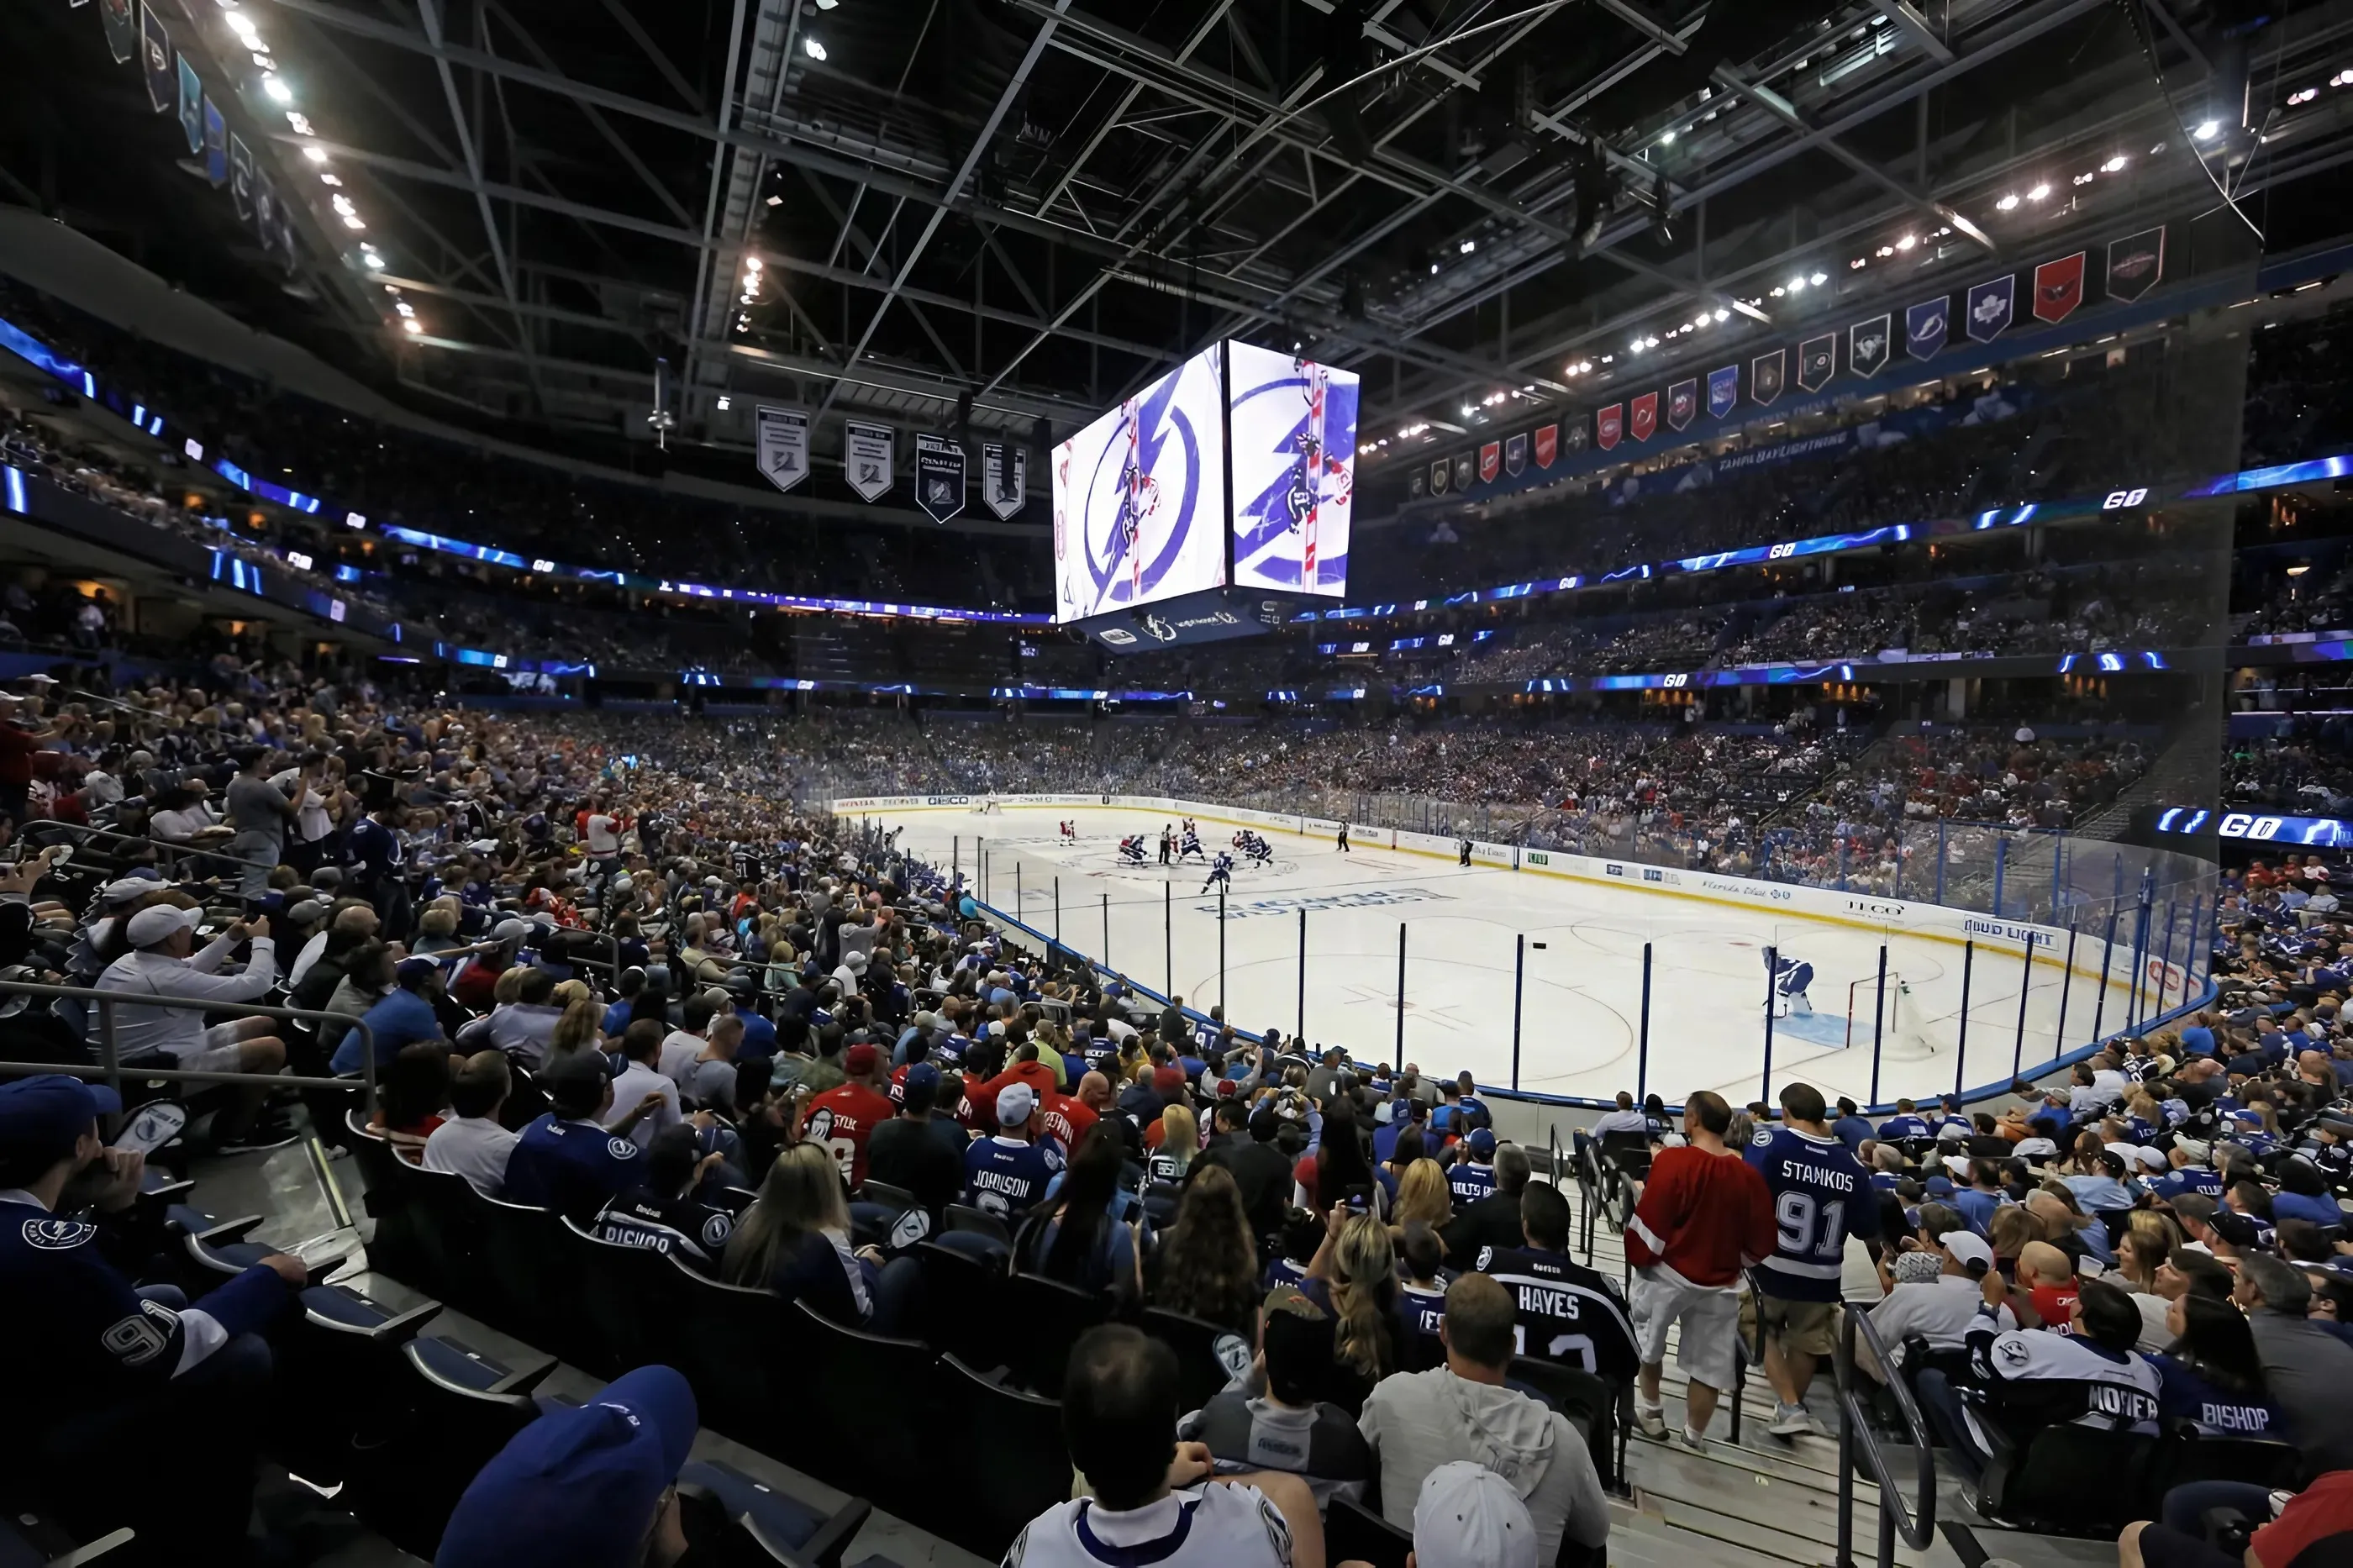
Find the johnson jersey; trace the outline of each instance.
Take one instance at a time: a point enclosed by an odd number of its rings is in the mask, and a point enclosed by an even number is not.
[[[561,1121],[551,1111],[541,1116],[524,1130],[510,1154],[501,1199],[510,1203],[550,1208],[577,1216],[592,1215],[612,1198],[637,1186],[643,1180],[646,1164],[643,1151],[628,1137],[613,1134],[592,1121]]]
[[[1869,1239],[1878,1235],[1878,1207],[1866,1173],[1841,1142],[1781,1126],[1758,1129],[1745,1152],[1748,1163],[1763,1176],[1773,1199],[1776,1237],[1775,1252],[1757,1266],[1757,1281],[1769,1294],[1788,1300],[1828,1302],[1838,1300],[1846,1239]]]
[[[1457,1209],[1490,1195],[1495,1190],[1496,1181],[1493,1165],[1472,1163],[1467,1161],[1457,1161],[1447,1171],[1449,1185]]]
[[[1005,1555],[1002,1568],[1133,1568],[1139,1563],[1159,1568],[1289,1568],[1293,1561],[1291,1533],[1282,1515],[1254,1487],[1211,1484],[1176,1490],[1159,1501],[1126,1513],[1111,1513],[1088,1498],[1058,1504],[1032,1520]]]
[[[603,1241],[674,1255],[699,1267],[716,1263],[733,1232],[733,1217],[727,1210],[679,1198],[665,1198],[642,1186],[610,1201],[598,1214],[592,1230]]]
[[[806,1140],[823,1143],[833,1154],[851,1192],[861,1189],[867,1174],[867,1144],[874,1128],[895,1112],[890,1098],[862,1084],[846,1081],[812,1098],[804,1115],[801,1135]]]
[[[1483,1249],[1477,1268],[1511,1291],[1515,1304],[1515,1352],[1575,1367],[1610,1379],[1632,1379],[1641,1360],[1627,1310],[1614,1281],[1561,1254],[1524,1248]]]
[[[1050,1181],[1063,1167],[1066,1159],[1059,1142],[1048,1137],[1034,1143],[1008,1140],[1000,1135],[975,1141],[966,1152],[965,1162],[967,1175],[962,1202],[1000,1219],[1018,1218],[1042,1198]]]
[[[262,1329],[285,1307],[290,1294],[277,1273],[257,1265],[234,1277],[192,1308],[177,1311],[138,1296],[130,1280],[102,1254],[97,1225],[54,1215],[19,1190],[0,1195],[0,1335],[22,1352],[14,1358],[11,1381],[13,1424],[35,1432],[71,1410],[106,1404],[142,1388],[160,1386],[238,1333]]]

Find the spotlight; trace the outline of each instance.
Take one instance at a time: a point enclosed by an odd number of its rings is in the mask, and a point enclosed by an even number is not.
[[[366,268],[373,270],[381,270],[385,265],[385,260],[378,255],[371,253],[363,256],[362,259]]]
[[[2211,141],[2220,134],[2221,127],[2219,121],[2210,119],[2200,122],[2193,131],[2194,139],[2202,142]]]
[[[1997,210],[2007,213],[2015,210],[2021,204],[2021,197],[2014,193],[2005,195],[1995,203]]]
[[[828,52],[823,44],[814,36],[806,37],[803,43],[804,51],[811,59],[821,62],[828,58]]]
[[[273,74],[264,76],[262,84],[265,93],[272,100],[281,104],[290,103],[292,100],[291,92],[283,80]]]
[[[323,149],[315,144],[303,148],[303,156],[311,163],[322,163],[327,161],[327,154]]]
[[[405,331],[412,334],[420,334],[423,330],[422,323],[412,316],[402,320],[402,325]]]
[[[1810,276],[1809,282],[1815,287],[1820,287],[1827,284],[1828,277],[1824,272],[1817,271]]]
[[[2050,195],[2051,187],[2047,183],[2039,183],[2027,193],[2027,198],[2031,201],[2042,201]]]
[[[2109,159],[2101,165],[2102,171],[2110,174],[2119,173],[2126,167],[2127,161],[2124,155],[2118,154]]]
[[[1466,256],[1472,254],[1477,247],[1474,239],[1465,238],[1458,246],[1458,253]]]

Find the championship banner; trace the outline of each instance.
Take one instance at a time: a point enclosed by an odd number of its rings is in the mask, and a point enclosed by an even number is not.
[[[936,522],[944,523],[961,513],[965,508],[966,496],[966,457],[960,445],[946,436],[924,432],[916,435],[916,490],[919,506]]]
[[[1429,484],[1429,477],[1423,470],[1417,467],[1409,477],[1409,487],[1410,498],[1419,500],[1427,494]]]
[[[200,79],[195,68],[184,53],[176,58],[178,91],[177,108],[179,119],[192,156],[201,154],[205,149],[203,110],[205,98]]]
[[[225,184],[228,177],[227,132],[225,120],[216,103],[207,93],[203,105],[206,171],[209,183],[216,187]]]
[[[2064,320],[2083,301],[2087,255],[2080,250],[2065,258],[2037,266],[2034,275],[2033,314],[2037,320],[2054,324]]]
[[[1949,300],[1947,296],[1911,305],[1905,312],[1908,353],[1914,360],[1926,360],[1942,352],[1947,343],[1949,326]]]
[[[2159,226],[2111,242],[2107,247],[2105,292],[2112,300],[2137,301],[2162,279],[2165,260],[2166,226]]]
[[[1731,415],[1738,404],[1738,368],[1736,364],[1725,366],[1710,372],[1707,377],[1707,408],[1711,416],[1720,420]]]
[[[1452,487],[1459,493],[1467,493],[1473,479],[1473,458],[1466,454],[1454,459],[1452,468]]]
[[[153,111],[160,113],[173,109],[177,90],[173,53],[166,26],[151,4],[142,6],[141,31],[142,67],[147,90]]]
[[[1613,404],[1599,410],[1596,417],[1597,443],[1604,450],[1613,449],[1620,440],[1623,430],[1623,405],[1619,404]]]
[[[1768,353],[1757,356],[1751,365],[1750,393],[1752,401],[1760,405],[1768,405],[1778,400],[1783,389],[1786,350],[1776,349]]]
[[[1965,326],[1968,338],[1974,342],[1989,342],[2011,323],[2014,304],[2015,275],[2004,276],[1973,287],[1968,291]]]
[[[1826,333],[1802,342],[1799,350],[1798,381],[1802,390],[1810,393],[1816,391],[1830,381],[1834,374],[1836,333]]]
[[[804,411],[764,405],[755,406],[755,445],[757,468],[781,491],[789,491],[808,477],[810,469],[807,415]]]
[[[1695,416],[1698,384],[1696,378],[1688,378],[1672,385],[1669,390],[1667,421],[1672,428],[1679,432],[1686,427]]]
[[[1548,469],[1556,463],[1558,448],[1558,425],[1549,424],[1539,427],[1534,433],[1534,451],[1536,466],[1541,469]]]
[[[1656,433],[1659,395],[1653,390],[1633,398],[1630,404],[1629,431],[1636,441],[1646,442]]]
[[[1009,520],[1022,510],[1026,502],[1026,447],[989,442],[983,447],[984,500],[990,511],[1000,521]]]
[[[250,152],[239,134],[232,132],[228,136],[228,183],[234,208],[239,221],[249,221],[253,209],[252,191],[254,166]]]
[[[1429,485],[1431,495],[1442,495],[1448,492],[1451,465],[1447,459],[1439,459],[1430,465]]]
[[[100,0],[100,12],[109,48],[114,61],[118,65],[130,62],[137,52],[139,31],[132,6],[132,0]]]
[[[1848,363],[1851,373],[1864,379],[1873,376],[1885,367],[1891,355],[1891,315],[1883,314],[1875,318],[1852,324],[1849,330]]]
[[[1500,443],[1487,442],[1481,447],[1478,456],[1478,471],[1480,479],[1483,482],[1492,482],[1498,476],[1500,458]]]
[[[864,500],[872,502],[890,490],[893,480],[895,432],[892,427],[846,420],[844,426],[844,473],[849,484]]]

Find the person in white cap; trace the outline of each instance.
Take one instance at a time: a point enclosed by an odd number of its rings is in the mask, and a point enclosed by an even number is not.
[[[1539,1535],[1525,1506],[1503,1477],[1472,1461],[1457,1460],[1437,1467],[1424,1479],[1413,1511],[1414,1547],[1407,1556],[1407,1568],[1539,1568]]]
[[[125,931],[132,951],[113,961],[99,978],[97,989],[135,995],[197,999],[216,1009],[262,997],[278,977],[275,952],[267,917],[234,923],[200,952],[193,946],[201,910],[156,902],[130,916]],[[203,1010],[125,1004],[113,1008],[116,1047],[124,1056],[150,1050],[167,1051],[182,1070],[275,1074],[285,1065],[285,1047],[267,1017],[242,1018],[206,1028]],[[224,1148],[276,1146],[293,1135],[281,1124],[249,1124],[267,1095],[266,1086],[241,1089],[236,1103],[215,1119],[213,1132]],[[250,939],[250,957],[240,969],[223,973],[223,966],[237,943]]]
[[[1968,1331],[1978,1316],[1983,1275],[1996,1265],[1990,1242],[1965,1226],[1947,1232],[1937,1241],[1943,1266],[1936,1278],[1923,1282],[1899,1283],[1872,1311],[1872,1323],[1900,1371],[1905,1339],[1918,1333],[1932,1352],[1957,1352],[1965,1349]],[[1871,1375],[1885,1383],[1889,1373],[1874,1364],[1867,1342],[1858,1342],[1858,1363]],[[2015,1317],[2006,1304],[2000,1310],[2000,1327],[2005,1331],[2016,1327]]]

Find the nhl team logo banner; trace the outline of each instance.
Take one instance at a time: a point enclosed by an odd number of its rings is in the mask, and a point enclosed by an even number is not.
[[[1558,449],[1558,425],[1550,424],[1538,427],[1534,433],[1534,456],[1538,469],[1549,469],[1556,459]]]
[[[1910,306],[1905,314],[1908,354],[1915,360],[1926,360],[1942,352],[1947,343],[1949,324],[1949,298],[1941,297]]]
[[[1429,476],[1418,467],[1409,479],[1409,496],[1414,499],[1420,499],[1427,493],[1429,485]]]
[[[983,446],[984,499],[990,511],[1001,521],[1008,520],[1019,512],[1026,503],[1026,447],[988,442]],[[1416,472],[1417,494],[1421,477]]]
[[[2013,313],[2015,284],[2015,275],[2006,275],[1971,288],[1967,293],[1965,330],[1969,341],[1989,342],[2010,324]]]
[[[1466,453],[1453,459],[1451,471],[1452,488],[1457,492],[1465,494],[1471,487],[1473,476],[1473,458]]]
[[[133,12],[132,0],[100,0],[100,12],[110,52],[117,65],[130,62],[138,51],[139,29]]]
[[[1445,459],[1439,459],[1430,465],[1429,479],[1429,489],[1433,495],[1441,495],[1447,493],[1450,484],[1451,463]]]
[[[1826,333],[1805,341],[1800,344],[1798,378],[1800,388],[1809,393],[1818,390],[1833,376],[1835,362],[1836,333]]]
[[[2033,312],[2036,319],[2050,323],[2061,322],[2083,302],[2087,254],[2081,250],[2070,256],[2040,265],[2035,268]]]
[[[1596,417],[1598,445],[1604,450],[1613,449],[1619,443],[1623,430],[1623,405],[1614,404],[1600,409]]]
[[[1581,417],[1561,422],[1563,447],[1569,452],[1582,452],[1588,449],[1590,440],[1590,437],[1585,418]]]
[[[240,221],[249,221],[253,208],[253,184],[254,166],[250,152],[240,134],[230,132],[228,138],[228,184],[236,215]]]
[[[1672,384],[1668,393],[1667,422],[1672,428],[1679,432],[1686,427],[1695,416],[1698,384],[1695,377]]]
[[[866,501],[872,502],[890,490],[893,480],[895,432],[892,427],[847,420],[844,426],[844,474],[851,488]]]
[[[1778,349],[1768,353],[1757,356],[1751,365],[1750,390],[1753,402],[1760,405],[1767,405],[1778,400],[1783,390],[1786,351]]]
[[[938,523],[944,523],[961,512],[965,505],[966,481],[966,458],[960,445],[945,436],[920,432],[916,437],[916,485],[919,506]]]
[[[1630,433],[1636,441],[1647,442],[1656,431],[1659,403],[1659,395],[1654,391],[1632,398],[1630,407],[1629,425]]]
[[[760,405],[755,408],[756,461],[759,470],[781,491],[789,491],[807,478],[810,468],[807,414],[799,410]]]
[[[1504,444],[1504,468],[1507,474],[1516,477],[1525,470],[1529,437],[1524,433],[1508,437]]]
[[[200,78],[185,55],[182,53],[176,59],[178,91],[178,116],[192,156],[203,154],[205,147],[205,137],[203,110],[205,99]]]
[[[2162,279],[2165,257],[2166,226],[2158,226],[2112,242],[2107,247],[2105,292],[2111,300],[2129,301],[2138,300]]]
[[[227,132],[225,119],[216,103],[206,95],[203,106],[206,172],[209,183],[216,187],[225,184],[228,178]]]
[[[273,247],[275,233],[280,220],[279,206],[273,182],[257,167],[252,179],[253,221],[256,233],[265,251]]]
[[[1491,482],[1497,477],[1499,470],[1501,447],[1498,442],[1487,442],[1480,447],[1478,457],[1478,474],[1482,482]]]
[[[1867,378],[1877,374],[1888,363],[1891,352],[1891,315],[1883,314],[1876,318],[1852,324],[1849,330],[1848,359],[1850,371],[1857,376]]]
[[[1711,416],[1719,420],[1729,416],[1737,405],[1739,392],[1737,365],[1728,365],[1710,372],[1707,377],[1707,410]]]
[[[174,109],[177,89],[173,52],[166,26],[151,4],[142,5],[142,59],[147,89],[153,110],[159,113]]]

